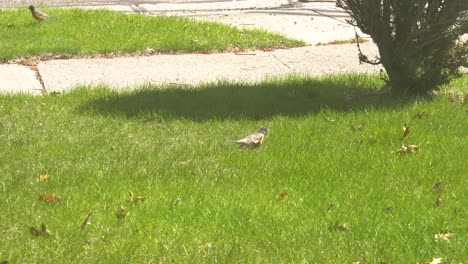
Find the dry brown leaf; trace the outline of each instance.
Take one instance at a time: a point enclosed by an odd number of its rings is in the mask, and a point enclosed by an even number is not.
[[[428,113],[424,111],[422,112],[418,112],[412,116],[414,117],[412,118],[418,119],[422,119],[428,116]]]
[[[408,135],[410,131],[410,128],[408,124],[407,126],[406,122],[403,127],[403,139],[405,139]]]
[[[351,229],[351,225],[348,223],[339,223],[338,221],[334,223],[329,225],[329,230],[332,231],[340,231],[345,232],[350,230]]]
[[[362,131],[364,128],[362,124],[358,123],[357,123],[353,125],[353,130],[356,131]]]
[[[441,182],[436,182],[433,187],[432,190],[432,192],[438,192],[442,190]]]
[[[411,153],[419,151],[419,146],[418,146],[414,144],[411,144],[407,146],[408,149]]]
[[[37,237],[41,235],[46,236],[51,236],[51,232],[46,226],[43,222],[41,225],[41,230],[36,229],[38,228],[32,227],[30,229],[30,233],[35,236]]]
[[[349,223],[342,223],[337,226],[338,230],[343,231],[349,231],[351,227]]]
[[[403,145],[402,146],[396,153],[401,154],[405,154],[418,152],[419,151],[419,147],[417,145],[411,144],[407,146]]]
[[[44,173],[40,174],[36,180],[36,182],[41,182],[46,181],[49,177],[50,176],[49,172],[42,172]]]
[[[51,232],[46,226],[43,222],[41,225],[41,234],[47,236],[51,236]]]
[[[407,147],[405,145],[401,145],[403,146],[395,153],[402,154],[406,154],[407,152]]]
[[[172,206],[175,207],[181,200],[182,199],[178,197],[172,202]]]
[[[444,231],[446,232],[439,233],[434,235],[434,240],[437,242],[441,241],[445,241],[450,242],[449,239],[449,238],[453,236],[453,233],[449,231]]]
[[[126,214],[126,210],[123,206],[119,206],[121,207],[119,208],[117,213],[116,214],[117,218],[121,219],[126,217],[127,213]]]
[[[146,197],[138,195],[134,200],[134,202],[142,201],[140,202],[142,202],[146,200]]]
[[[41,236],[41,231],[40,231],[34,227],[31,227],[30,229],[30,233],[35,236],[38,237],[40,234]]]
[[[40,200],[49,204],[54,205],[52,204],[57,204],[60,200],[60,199],[57,195],[53,194],[46,194],[39,196],[39,200]]]
[[[287,192],[281,192],[279,195],[279,199],[281,199],[281,200],[285,198],[288,194]]]
[[[199,246],[199,250],[202,251],[208,251],[213,247],[212,243],[206,243],[206,244]]]

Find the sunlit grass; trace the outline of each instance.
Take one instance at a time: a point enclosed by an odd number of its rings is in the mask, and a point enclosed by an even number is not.
[[[130,15],[104,10],[56,9],[40,9],[54,17],[39,23],[32,18],[28,9],[16,9],[2,10],[0,17],[0,60],[6,60],[22,56],[49,55],[70,56],[85,55],[101,53],[143,53],[148,48],[164,53],[211,52],[235,50],[289,47],[306,45],[301,41],[289,39],[281,35],[260,30],[239,29],[218,23],[197,21],[192,19],[177,17],[152,17],[134,14]]]
[[[377,76],[354,75],[319,78],[289,78],[252,85],[224,83],[192,87],[150,87],[130,92],[117,92],[102,88],[83,88],[64,94],[37,97],[18,95],[0,96],[0,202],[0,258],[13,263],[70,263],[74,262],[139,263],[179,262],[316,263],[425,263],[438,256],[450,263],[463,263],[466,259],[468,191],[466,178],[467,140],[466,103],[451,101],[447,96],[438,96],[431,100],[394,100],[377,90],[382,84]],[[262,146],[253,150],[241,150],[230,142],[254,131],[264,124],[270,129]],[[396,154],[402,143],[402,125],[408,123],[411,130],[404,144],[418,144],[420,152],[403,155]],[[53,235],[36,237],[29,232],[31,227],[39,228],[43,222]],[[42,194],[56,194],[61,200],[54,205],[38,200]],[[454,233],[447,241],[434,241],[434,235],[445,230]],[[80,224],[91,209],[90,224],[81,230]],[[146,198],[143,202],[131,200],[129,191]],[[118,217],[121,205],[125,208],[125,217]],[[42,181],[37,178],[46,174],[50,177]]]

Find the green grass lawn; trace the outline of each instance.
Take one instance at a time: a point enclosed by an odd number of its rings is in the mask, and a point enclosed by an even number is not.
[[[146,48],[151,48],[158,52],[166,53],[187,52],[209,52],[251,49],[293,47],[306,45],[301,41],[289,39],[278,34],[269,33],[263,30],[239,29],[218,23],[202,22],[180,17],[152,17],[140,15],[127,15],[117,12],[102,10],[95,11],[75,9],[40,9],[54,17],[40,23],[34,20],[27,8],[19,9],[2,10],[0,17],[0,62],[22,56],[27,57],[39,55],[54,55],[75,56],[102,53],[143,53]]]
[[[222,83],[195,87],[146,87],[142,90],[121,93],[102,88],[82,88],[69,93],[39,97],[19,95],[0,95],[0,259],[15,263],[161,263],[241,262],[253,263],[425,263],[439,257],[450,263],[464,263],[467,259],[468,174],[467,105],[443,95],[427,100],[394,100],[377,90],[383,85],[377,76],[344,75],[324,78],[293,77],[250,85]],[[230,142],[257,130],[262,124],[269,128],[264,144],[255,150],[241,150]],[[394,153],[402,146],[402,126],[409,123],[410,132],[404,143],[419,145],[419,152],[402,155]],[[466,96],[468,81],[467,77],[453,81],[452,88]],[[80,224],[91,210],[90,225],[81,230]],[[434,241],[437,233],[454,234],[447,240]],[[42,222],[50,232],[50,236],[40,232]],[[30,233],[31,227],[39,229],[39,237]],[[38,198],[48,194],[50,204]],[[61,199],[54,203],[52,194]]]

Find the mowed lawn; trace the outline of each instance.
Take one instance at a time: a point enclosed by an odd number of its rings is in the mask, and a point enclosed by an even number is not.
[[[81,88],[69,93],[35,97],[19,95],[0,95],[0,259],[13,263],[235,263],[427,263],[438,257],[449,263],[463,263],[467,260],[468,170],[467,110],[466,100],[468,77],[454,81],[450,87],[461,95],[457,97],[445,94],[429,99],[396,100],[386,96],[378,76],[341,75],[321,78],[293,77],[250,85],[223,83],[192,87],[146,87],[137,91],[117,92],[104,88]],[[263,124],[270,129],[263,143],[258,149],[239,149],[231,141],[255,131]],[[397,154],[401,144],[419,146],[418,153]],[[404,123],[410,126],[409,134],[402,143]],[[90,211],[89,224],[81,225]]]
[[[287,38],[281,35],[261,30],[240,29],[219,23],[198,21],[191,19],[179,17],[167,17],[163,16],[155,17],[133,14],[126,14],[104,10],[56,9],[49,8],[39,9],[54,17],[40,23],[32,18],[30,11],[26,8],[2,10],[0,14],[0,61],[23,57],[39,56],[62,57],[102,54],[125,54],[129,53],[144,54],[148,47],[156,52],[169,53],[236,51],[247,49],[280,48],[300,46],[305,46],[304,42]]]

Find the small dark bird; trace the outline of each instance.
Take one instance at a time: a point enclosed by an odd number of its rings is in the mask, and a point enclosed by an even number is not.
[[[42,12],[37,9],[32,5],[30,7],[29,5],[29,10],[30,10],[32,15],[34,19],[38,20],[40,22],[50,17],[45,13]]]
[[[263,141],[264,137],[268,130],[266,127],[261,127],[259,130],[252,134],[245,137],[245,138],[235,141],[233,142],[238,144],[242,147],[257,147],[263,143]]]

